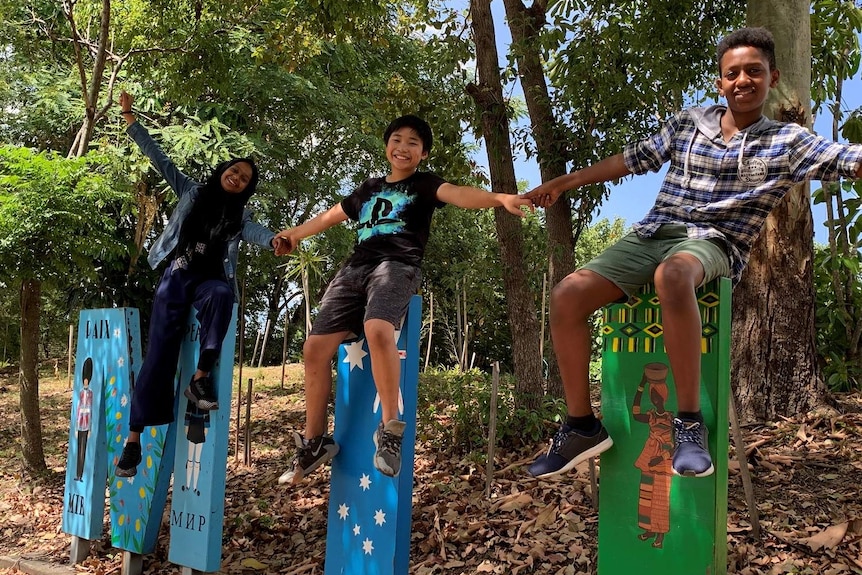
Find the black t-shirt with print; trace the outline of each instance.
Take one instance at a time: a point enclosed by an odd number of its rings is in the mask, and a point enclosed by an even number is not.
[[[342,208],[349,218],[357,222],[357,240],[354,250],[347,264],[360,265],[385,261],[397,261],[411,265],[420,266],[430,231],[430,226],[434,209],[446,205],[436,197],[437,189],[446,181],[436,175],[428,172],[416,172],[409,177],[398,182],[386,182],[384,177],[367,179],[349,196],[341,202]]]

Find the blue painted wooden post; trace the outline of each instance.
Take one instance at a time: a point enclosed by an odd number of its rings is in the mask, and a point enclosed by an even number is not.
[[[406,575],[408,571],[411,525],[414,446],[415,442],[420,329],[421,323],[421,296],[413,296],[401,329],[396,334],[401,362],[401,398],[404,406],[398,405],[406,425],[402,442],[402,464],[400,474],[394,478],[383,475],[373,465],[374,444],[373,435],[381,418],[379,402],[370,369],[370,358],[363,338],[340,346],[338,358],[334,438],[341,448],[332,463],[325,564],[325,575]]]
[[[213,370],[219,409],[207,412],[198,410],[182,393],[195,371],[199,354],[199,325],[192,314],[189,336],[184,339],[177,375],[179,409],[177,413],[175,441],[174,477],[170,521],[170,538],[169,561],[197,572],[216,572],[220,569],[224,515],[225,491],[234,354],[236,343],[237,306],[235,304],[229,330],[223,342],[220,356]]]
[[[114,478],[113,470],[127,435],[131,388],[119,389],[112,417],[117,421],[116,433],[110,437],[115,454],[110,466],[112,543],[114,547],[125,550],[124,575],[141,572],[140,555],[150,553],[154,550],[173,474],[172,508],[170,514],[171,534],[169,556],[171,562],[202,572],[216,572],[220,566],[228,436],[237,309],[234,305],[232,320],[214,371],[220,410],[201,414],[192,406],[190,410],[183,392],[196,368],[199,351],[199,325],[192,309],[183,341],[175,379],[175,422],[167,425],[145,428],[141,438],[143,460],[134,478]],[[188,426],[202,430],[204,440],[199,443],[189,442]],[[191,452],[192,466],[185,465]]]
[[[111,439],[118,433],[122,424],[116,417],[116,407],[123,397],[123,391],[133,380],[141,365],[141,352],[138,310],[129,308],[106,309],[82,310],[79,315],[75,376],[73,390],[62,525],[63,531],[74,536],[73,541],[72,562],[76,563],[83,559],[89,549],[79,546],[79,540],[92,540],[101,538],[105,499],[105,482],[113,473],[113,463],[120,453]]]

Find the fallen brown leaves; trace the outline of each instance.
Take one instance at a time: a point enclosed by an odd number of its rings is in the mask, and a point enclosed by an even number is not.
[[[485,468],[476,456],[454,456],[447,445],[434,445],[428,440],[417,443],[410,573],[417,575],[506,574],[579,575],[596,573],[597,514],[592,507],[586,466],[563,479],[539,482],[525,477],[523,466],[540,446],[517,450],[499,447],[490,500],[485,494]],[[753,538],[737,465],[731,460],[728,523],[728,573],[743,575],[776,575],[784,573],[835,575],[862,574],[862,410],[862,398],[858,395],[839,398],[847,414],[823,413],[743,429],[763,532],[760,542]],[[300,426],[304,412],[295,369],[286,390],[279,389],[280,368],[251,370],[255,381],[252,431],[252,466],[246,466],[229,455],[221,573],[277,573],[291,575],[318,575],[323,573],[328,486],[328,472],[317,473],[298,488],[288,489],[276,484],[293,448],[286,430]],[[35,483],[21,475],[17,449],[17,387],[7,383],[0,393],[0,554],[66,564],[70,538],[60,531],[69,399],[63,380],[41,381],[46,454],[53,476]],[[76,569],[80,573],[107,575],[120,572],[121,554],[111,548],[108,535],[93,543],[92,555]],[[178,572],[167,560],[167,529],[163,531],[155,552],[144,560],[146,572],[157,575]]]

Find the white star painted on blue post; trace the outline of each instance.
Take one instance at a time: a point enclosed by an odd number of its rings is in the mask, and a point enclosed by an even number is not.
[[[382,509],[378,509],[375,514],[374,518],[375,522],[375,524],[381,526],[386,522],[385,518],[386,514],[384,513]]]
[[[360,533],[360,525],[356,524],[353,528],[353,532],[354,536],[358,536]]]
[[[404,413],[404,403],[403,396],[401,392],[401,388],[399,386],[398,395],[398,413],[402,416]],[[372,409],[372,413],[377,413],[380,409],[381,401],[379,393],[376,393],[374,403]]]
[[[123,357],[119,357],[117,361],[118,367],[122,368],[124,365],[124,361],[125,361]]]
[[[119,339],[121,336],[121,332],[120,328],[115,328],[114,332],[113,334],[115,338]]]
[[[345,504],[342,503],[339,507],[338,510],[338,514],[342,520],[345,520],[349,514],[349,507]]]
[[[360,486],[363,490],[364,491],[369,489],[372,482],[370,479],[369,475],[363,473],[360,479]]]
[[[366,538],[366,539],[363,543],[362,547],[365,554],[371,555],[373,550],[374,550],[373,544],[371,540]]]
[[[363,358],[369,354],[363,349],[364,339],[359,340],[345,345],[347,356],[343,359],[343,363],[349,363],[349,371],[352,371],[354,367],[358,367],[360,369],[364,369]]]

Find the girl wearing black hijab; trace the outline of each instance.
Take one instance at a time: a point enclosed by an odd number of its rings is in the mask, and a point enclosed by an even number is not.
[[[130,414],[130,433],[116,466],[115,475],[122,477],[133,477],[142,458],[140,436],[145,426],[160,425],[174,421],[174,380],[184,330],[192,305],[200,325],[200,355],[196,370],[183,394],[200,410],[207,411],[219,408],[211,373],[229,326],[238,291],[236,273],[239,242],[244,240],[273,250],[280,240],[268,229],[252,221],[252,214],[245,207],[258,182],[257,167],[251,158],[232,159],[219,165],[203,185],[183,174],[163,152],[144,127],[138,123],[132,110],[133,97],[124,91],[120,95],[121,113],[127,124],[127,132],[178,195],[179,200],[164,231],[149,250],[148,261],[154,269],[163,261],[169,262],[155,292],[149,330],[148,350],[132,391]]]

